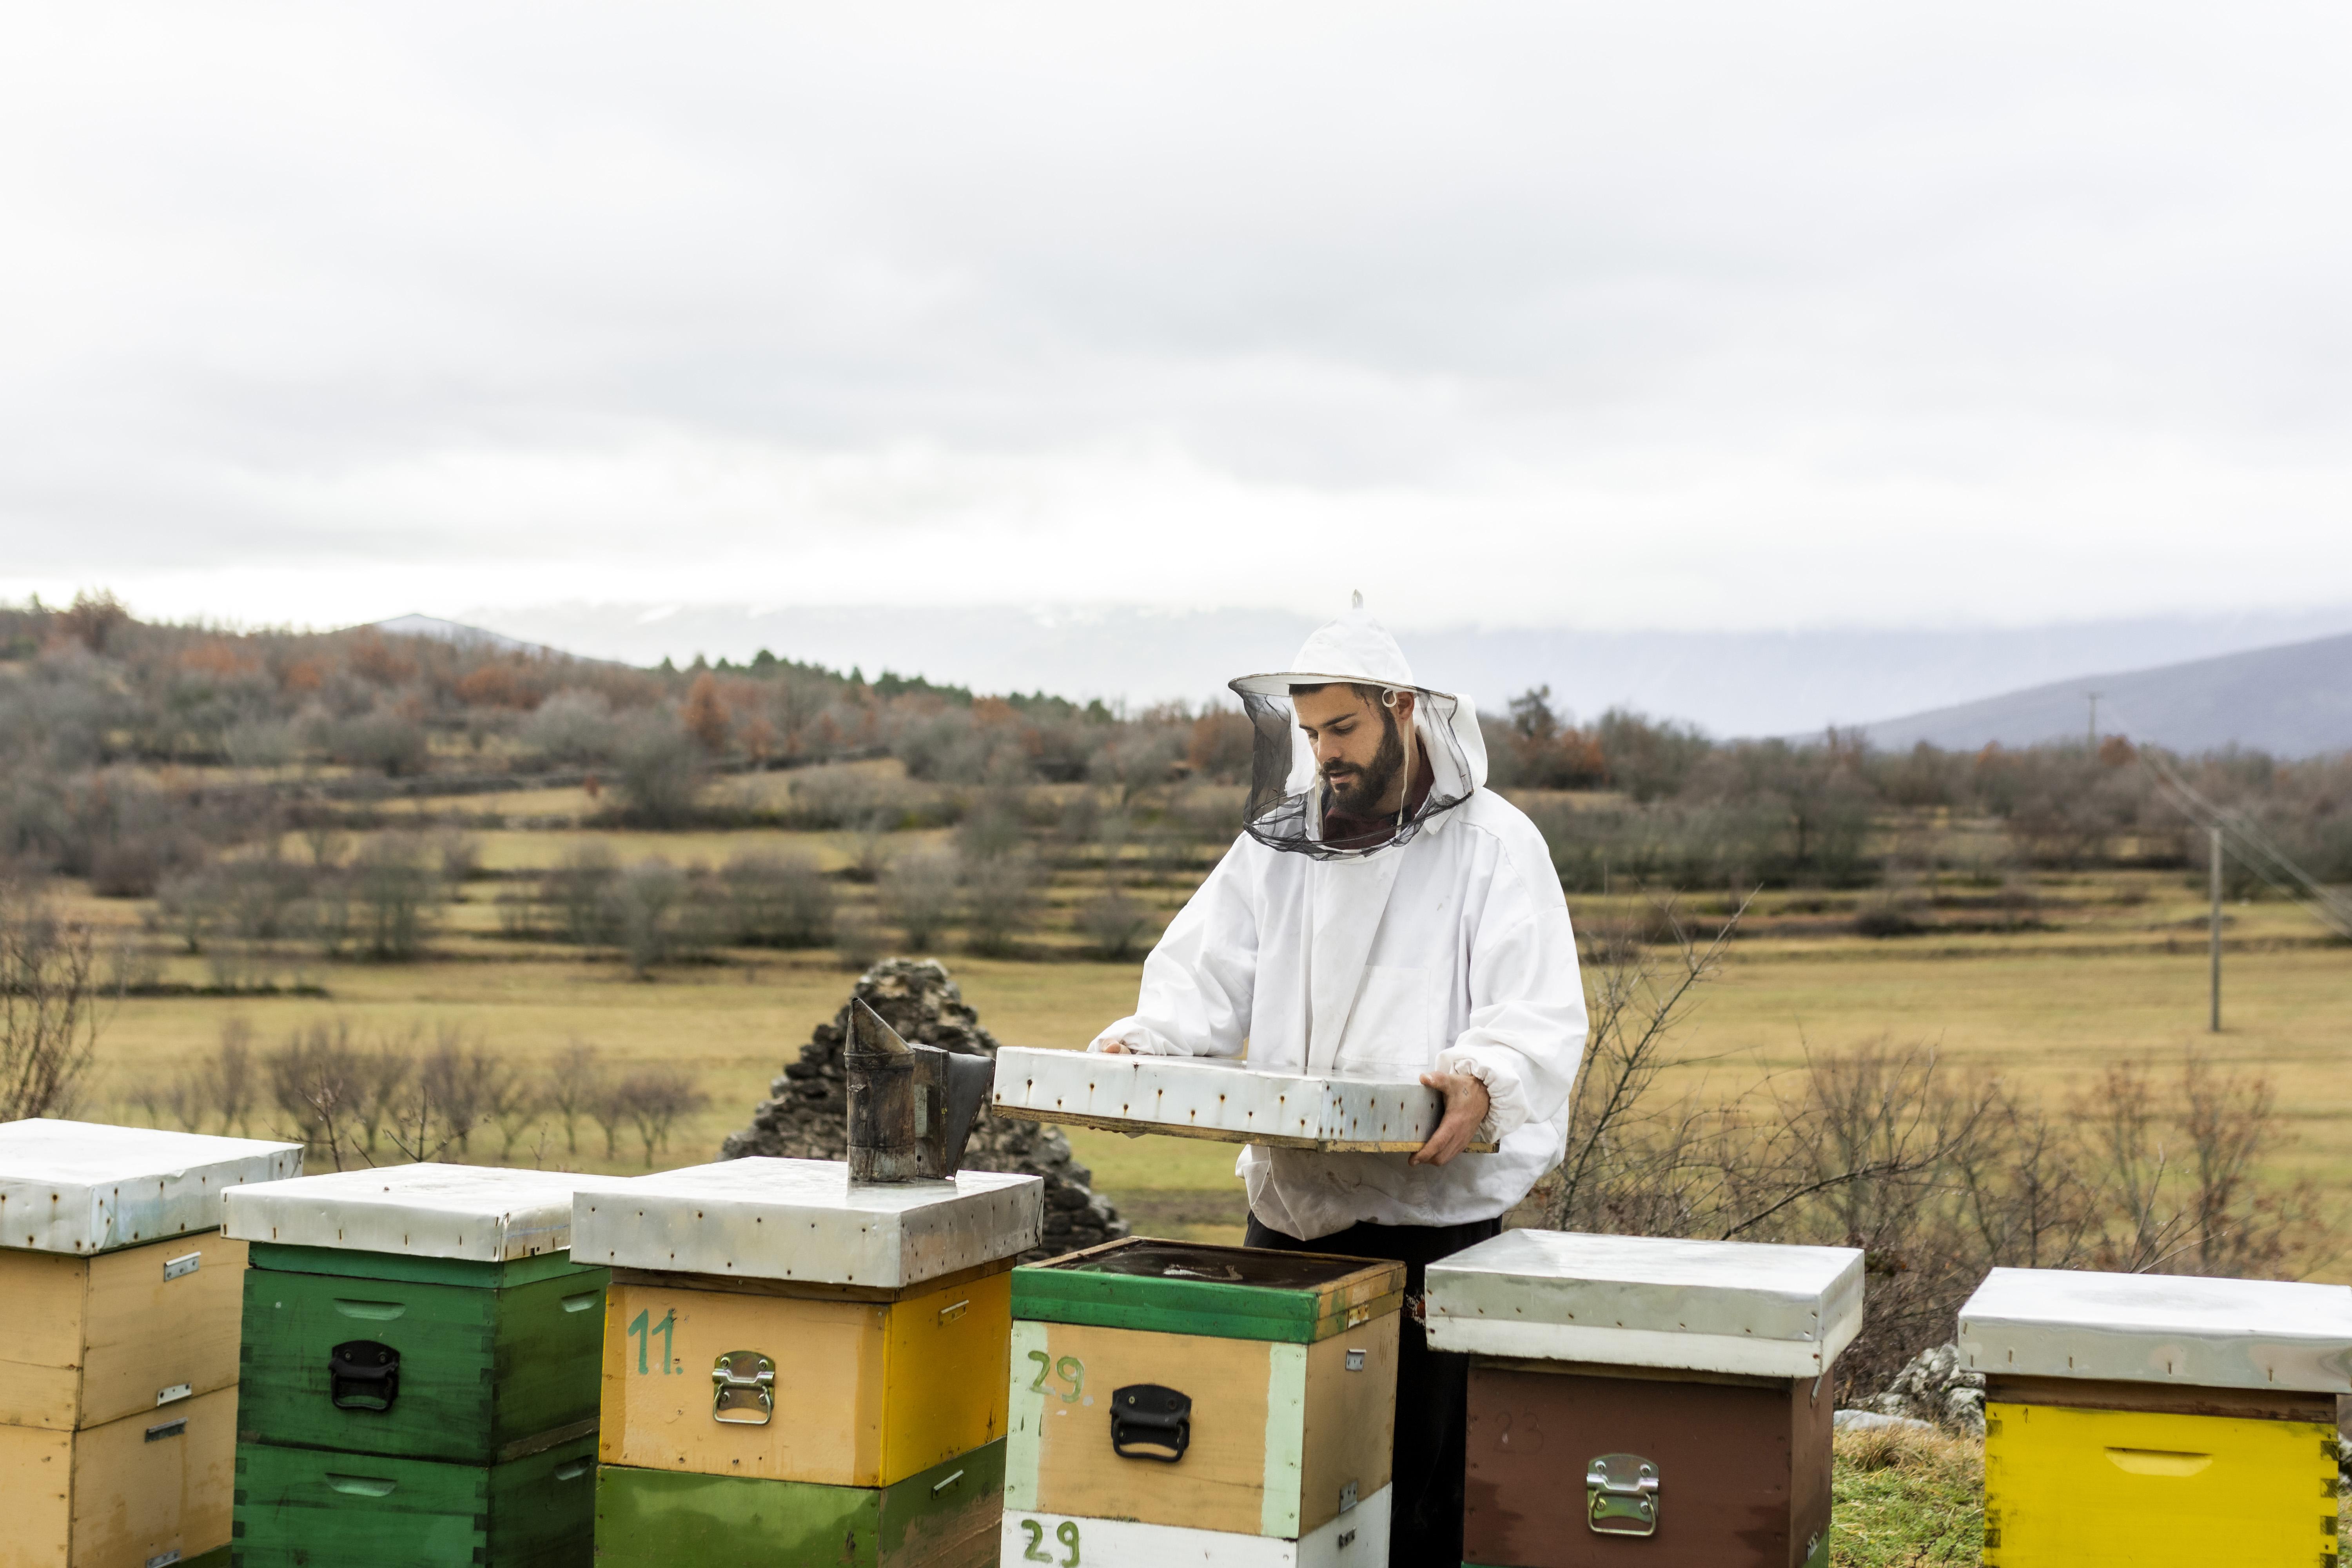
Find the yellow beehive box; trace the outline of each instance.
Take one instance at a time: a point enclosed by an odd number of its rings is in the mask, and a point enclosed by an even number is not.
[[[870,1489],[887,1488],[1003,1437],[1006,1427],[1005,1351],[1011,1326],[1009,1272],[1015,1258],[1039,1239],[1043,1184],[1034,1176],[962,1171],[950,1181],[855,1184],[841,1163],[751,1158],[643,1177],[575,1200],[572,1257],[614,1269],[606,1305],[598,1457],[607,1466]]]
[[[1009,1258],[945,1279],[896,1290],[616,1271],[607,1298],[599,1459],[612,1465],[866,1488],[887,1487],[1004,1436],[1007,1394],[1003,1368],[1011,1321]]]
[[[2352,1289],[2294,1283],[1996,1269],[1960,1313],[1962,1358],[1988,1376],[1984,1563],[1988,1568],[2077,1568],[2113,1562],[2140,1568],[2307,1568],[2337,1561],[2338,1461],[2335,1396],[2352,1390]]]
[[[99,1426],[235,1385],[237,1380],[241,1300],[247,1245],[212,1231],[87,1257],[0,1249],[0,1300],[7,1303],[12,1324],[7,1348],[0,1353],[0,1423],[66,1432]]]
[[[190,1561],[229,1542],[232,1519],[236,1393],[232,1387],[79,1431],[15,1426],[0,1428],[0,1568],[111,1568]]]

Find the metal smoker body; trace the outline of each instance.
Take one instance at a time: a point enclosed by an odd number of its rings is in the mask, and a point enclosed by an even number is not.
[[[844,1058],[847,1086],[848,1168],[852,1183],[890,1183],[952,1179],[959,1169],[974,1118],[989,1100],[996,1068],[992,1058],[906,1043],[870,1006],[859,998],[852,1003]]]

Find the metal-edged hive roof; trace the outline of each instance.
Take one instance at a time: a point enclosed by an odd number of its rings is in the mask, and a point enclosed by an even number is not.
[[[645,1270],[896,1289],[1016,1256],[1037,1243],[1042,1234],[1044,1182],[1036,1176],[961,1170],[951,1181],[852,1184],[844,1163],[754,1156],[657,1173],[579,1197],[573,1223],[573,1261]]]
[[[217,1227],[223,1223],[222,1194],[247,1184],[276,1183],[301,1173],[301,1144],[47,1119],[0,1122],[0,1247],[84,1256]]]
[[[1990,1273],[1959,1313],[1958,1346],[1966,1365],[1989,1374],[2159,1383],[2198,1387],[2352,1394],[2352,1286],[2066,1270],[1997,1268]]]
[[[585,1188],[615,1186],[626,1179],[544,1171],[422,1163],[322,1174],[234,1193],[228,1205],[227,1236],[254,1242],[495,1263],[562,1251],[570,1246],[574,1194]]]
[[[1860,1331],[1863,1301],[1862,1254],[1858,1249],[1592,1235],[1524,1229],[1509,1231],[1428,1267],[1425,1322],[1432,1349],[1507,1357],[1789,1378],[1820,1376]]]
[[[1262,1069],[1227,1059],[1101,1054],[1008,1047],[998,1053],[992,1107],[1000,1115],[1069,1124],[1331,1152],[1404,1152],[1418,1150],[1435,1131],[1444,1113],[1441,1097],[1408,1072],[1390,1077],[1351,1072],[1303,1073]],[[1473,1152],[1492,1152],[1494,1144],[1471,1144]]]

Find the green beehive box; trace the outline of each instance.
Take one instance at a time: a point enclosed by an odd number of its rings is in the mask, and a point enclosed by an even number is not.
[[[594,1432],[598,1407],[603,1308],[609,1270],[572,1266],[565,1252],[508,1263],[467,1262],[257,1244],[246,1279],[239,1431],[249,1441],[480,1465],[495,1463]],[[381,1345],[395,1357],[390,1398],[365,1376],[337,1376],[336,1352],[351,1345]]]
[[[239,1441],[485,1466],[523,1457],[595,1432],[606,1270],[572,1265],[567,1250],[572,1193],[599,1180],[544,1172],[428,1164],[328,1174],[272,1184],[284,1190],[269,1201],[251,1201],[257,1186],[228,1205],[227,1233],[250,1244],[241,1353]]]
[[[507,1463],[487,1467],[247,1443],[239,1446],[236,1467],[236,1515],[231,1561],[239,1568],[576,1568],[592,1561],[594,1516],[594,1438],[590,1436]]]
[[[987,1568],[997,1562],[1005,1443],[1000,1439],[886,1488],[863,1488],[608,1466],[601,1468],[596,1483],[596,1548],[601,1561],[685,1568],[794,1568],[806,1563],[833,1568]]]

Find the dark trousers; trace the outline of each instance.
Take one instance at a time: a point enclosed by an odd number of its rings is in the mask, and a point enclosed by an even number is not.
[[[1500,1234],[1500,1218],[1440,1227],[1392,1226],[1366,1223],[1307,1242],[1268,1227],[1253,1214],[1245,1234],[1248,1247],[1403,1262],[1407,1267],[1406,1310],[1402,1315],[1392,1472],[1392,1521],[1389,1561],[1393,1568],[1453,1568],[1462,1563],[1466,1447],[1467,1356],[1429,1351],[1420,1312],[1426,1265]]]

